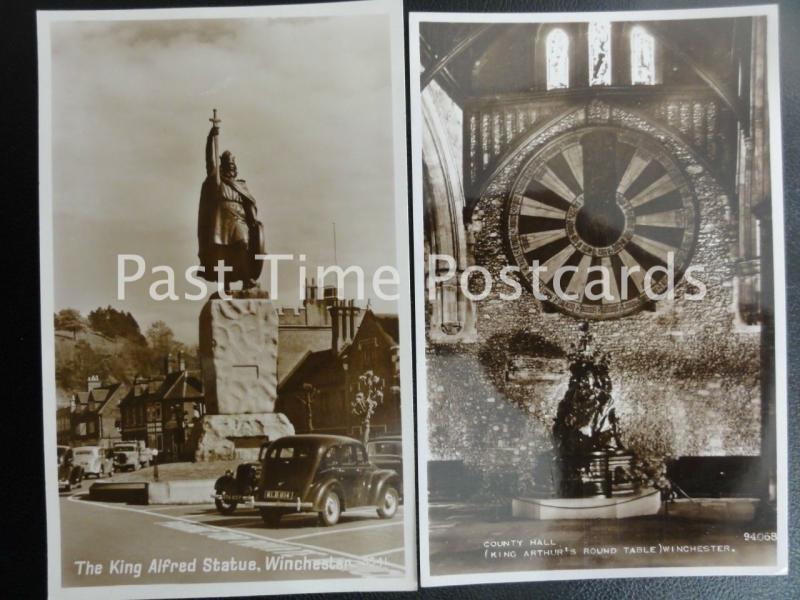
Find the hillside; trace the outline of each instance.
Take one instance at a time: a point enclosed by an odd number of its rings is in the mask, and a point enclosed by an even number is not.
[[[100,333],[90,330],[79,331],[74,335],[69,331],[61,331],[57,330],[55,333],[56,358],[57,364],[59,359],[69,359],[73,357],[76,347],[80,341],[87,343],[96,351],[106,353],[110,353],[119,352],[124,344],[124,340],[114,339],[108,337]]]

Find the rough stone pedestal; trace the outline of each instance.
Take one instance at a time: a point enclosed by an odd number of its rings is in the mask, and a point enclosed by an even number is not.
[[[200,422],[196,424],[192,439],[196,460],[203,461],[256,457],[261,443],[295,433],[293,427],[285,415],[273,413],[277,394],[277,378],[278,314],[271,301],[262,292],[262,298],[250,292],[244,297],[235,297],[228,299],[212,298],[203,306],[199,321],[199,352],[203,373],[206,414]]]
[[[203,373],[206,409],[209,414],[273,413],[277,392],[278,313],[268,298],[234,298],[226,300],[212,298],[204,306],[200,314],[199,351]]]
[[[274,440],[294,433],[294,428],[286,416],[280,413],[260,413],[262,414],[207,415],[195,426],[198,431],[198,442],[194,456],[196,462],[237,459],[246,460],[257,460],[261,444],[267,439]]]

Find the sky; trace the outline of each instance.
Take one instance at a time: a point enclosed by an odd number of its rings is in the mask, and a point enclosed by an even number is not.
[[[387,16],[340,16],[322,18],[294,18],[54,23],[52,27],[53,195],[55,307],[87,311],[106,304],[134,314],[144,332],[153,321],[164,320],[186,344],[197,342],[197,318],[204,302],[183,299],[183,294],[198,291],[183,278],[186,268],[197,263],[196,219],[200,188],[205,176],[204,149],[212,108],[218,108],[221,122],[220,150],[229,149],[236,155],[239,173],[257,200],[259,215],[264,224],[268,254],[305,254],[309,277],[318,265],[334,265],[333,222],[336,226],[336,255],[340,266],[360,265],[368,281],[380,265],[396,265],[389,25]],[[117,255],[138,254],[145,258],[147,273],[141,281],[126,285],[126,300],[117,300]],[[286,307],[298,305],[298,263],[281,263],[278,302]],[[169,265],[175,270],[178,301],[151,300],[148,288],[165,275],[150,271],[157,265]],[[377,299],[367,284],[367,295],[376,311],[397,312],[393,303]]]

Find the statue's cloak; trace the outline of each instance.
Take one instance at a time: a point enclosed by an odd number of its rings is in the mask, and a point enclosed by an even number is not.
[[[218,260],[226,256],[228,251],[233,251],[235,246],[241,246],[241,242],[232,243],[223,232],[225,228],[220,226],[224,220],[233,218],[224,209],[225,199],[220,188],[227,185],[228,190],[238,193],[242,203],[248,233],[245,248],[250,278],[257,279],[261,272],[262,261],[255,259],[256,255],[265,254],[265,246],[262,223],[258,220],[256,202],[244,180],[221,177],[220,187],[217,186],[216,177],[210,174],[204,181],[201,190],[198,217],[198,255],[204,271],[199,274],[208,281],[216,281],[217,276],[214,270]]]

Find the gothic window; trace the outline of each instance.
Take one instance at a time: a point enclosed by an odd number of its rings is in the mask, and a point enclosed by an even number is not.
[[[590,71],[589,74],[589,84],[592,86],[603,85],[611,85],[611,24],[607,21],[589,22],[588,32],[589,58]]]
[[[569,86],[569,39],[566,33],[561,29],[554,29],[547,35],[546,42],[546,53],[547,67],[546,72],[547,86],[547,90],[566,88]]]
[[[632,85],[653,85],[656,83],[655,70],[655,39],[642,26],[636,26],[631,31],[630,35],[631,57],[631,81]]]

